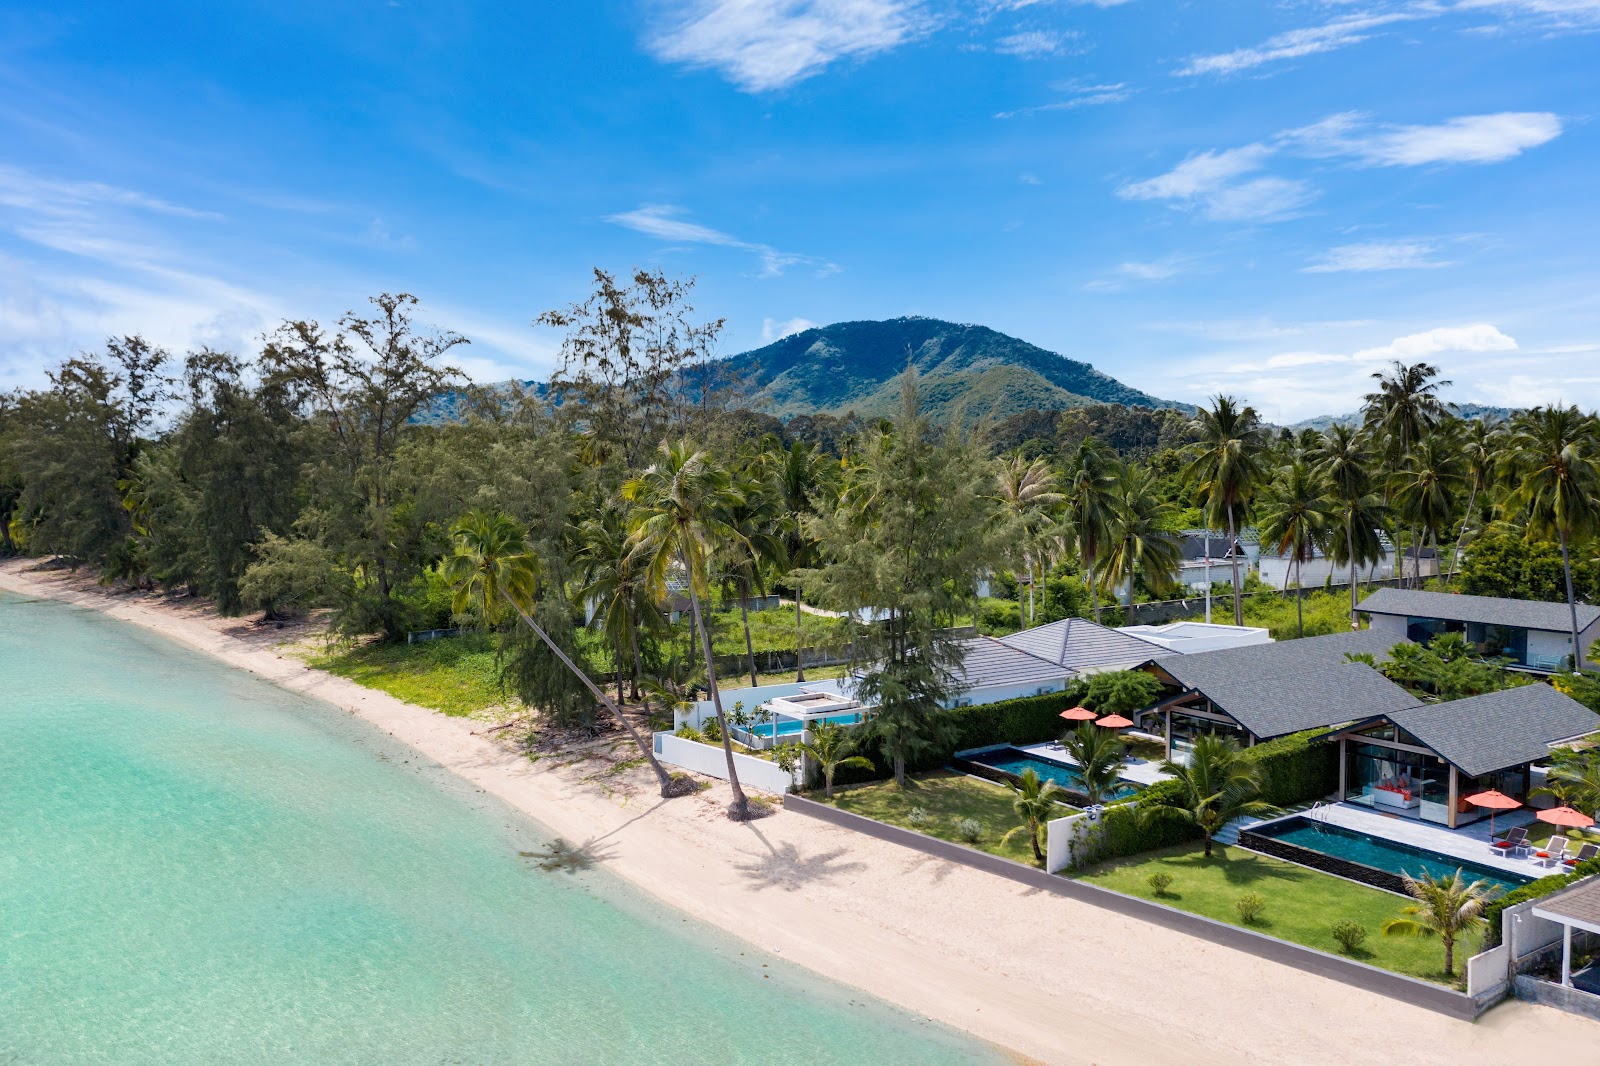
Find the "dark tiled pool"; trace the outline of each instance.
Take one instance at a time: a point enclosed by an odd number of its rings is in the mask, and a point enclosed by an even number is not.
[[[1252,827],[1246,833],[1393,875],[1407,874],[1414,877],[1424,873],[1434,876],[1449,876],[1459,869],[1467,881],[1482,880],[1501,893],[1512,891],[1534,880],[1505,870],[1347,829],[1298,816]]]

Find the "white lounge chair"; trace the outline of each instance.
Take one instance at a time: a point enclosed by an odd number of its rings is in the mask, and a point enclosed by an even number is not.
[[[1564,861],[1565,866],[1574,867],[1581,863],[1600,858],[1600,844],[1592,843],[1583,843],[1576,854],[1568,857]]]
[[[1544,849],[1536,851],[1534,857],[1546,865],[1559,865],[1566,857],[1568,842],[1567,838],[1563,836],[1553,836],[1547,842]]]
[[[1527,847],[1527,831],[1525,827],[1515,827],[1507,831],[1503,840],[1490,840],[1491,851],[1497,854],[1503,854],[1510,855],[1520,848]]]

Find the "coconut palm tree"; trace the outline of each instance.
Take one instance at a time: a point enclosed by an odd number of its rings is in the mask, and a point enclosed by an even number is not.
[[[1066,498],[1066,519],[1079,556],[1085,567],[1091,595],[1092,613],[1097,622],[1100,617],[1096,565],[1107,549],[1110,540],[1108,517],[1114,501],[1114,489],[1119,464],[1112,453],[1092,437],[1085,437],[1070,459],[1063,493]]]
[[[1546,774],[1547,786],[1532,791],[1531,795],[1550,795],[1564,805],[1593,814],[1600,812],[1600,756],[1591,752],[1553,765]]]
[[[1083,722],[1075,729],[1067,732],[1060,740],[1064,749],[1077,764],[1082,791],[1091,804],[1101,804],[1115,789],[1126,763],[1126,743],[1115,730],[1096,726],[1089,722]]]
[[[706,681],[718,721],[733,798],[728,815],[740,822],[750,818],[749,802],[739,781],[717,681],[712,642],[701,610],[702,593],[708,589],[708,564],[716,543],[733,537],[722,518],[735,499],[729,474],[706,453],[686,441],[661,444],[657,461],[622,486],[622,497],[635,505],[631,542],[645,568],[651,589],[664,594],[669,573],[676,567],[683,574],[706,667]]]
[[[1051,512],[1065,500],[1064,494],[1058,491],[1056,477],[1044,459],[1027,460],[1018,452],[997,460],[995,498],[997,514],[1004,526],[1003,538],[1010,542],[1012,550],[1023,565],[1028,577],[1028,599],[1024,610],[1019,584],[1019,621],[1025,630],[1032,624],[1035,612],[1036,569],[1052,524]]]
[[[1341,542],[1336,538],[1330,541],[1330,554],[1335,562],[1349,566],[1350,622],[1352,630],[1359,627],[1357,570],[1359,566],[1369,564],[1381,557],[1381,546],[1376,537],[1374,520],[1381,518],[1378,502],[1372,494],[1372,457],[1364,439],[1353,426],[1335,422],[1326,432],[1316,455],[1316,472],[1328,485],[1344,535]]]
[[[783,563],[793,582],[797,647],[796,682],[804,682],[804,634],[801,584],[794,576],[795,571],[810,568],[816,561],[816,541],[807,533],[804,518],[815,511],[815,498],[833,484],[839,472],[838,464],[808,442],[796,441],[786,447],[778,436],[769,434],[763,441],[762,455],[768,479],[775,489],[781,514],[777,532],[783,552]]]
[[[505,618],[509,607],[610,713],[616,722],[627,732],[657,776],[661,797],[669,798],[681,790],[654,755],[653,748],[602,689],[563,650],[531,617],[528,609],[537,595],[540,567],[538,557],[530,550],[524,530],[515,520],[501,512],[472,511],[460,519],[450,530],[455,552],[444,560],[443,572],[453,591],[452,609],[456,614],[473,617],[490,628]]]
[[[746,646],[748,666],[752,687],[759,685],[749,617],[749,601],[751,594],[762,590],[762,572],[769,563],[777,563],[782,557],[779,525],[781,518],[778,501],[770,485],[762,475],[759,464],[752,459],[732,482],[733,491],[719,517],[726,530],[717,555],[737,591]]]
[[[1190,426],[1199,439],[1184,449],[1188,460],[1181,476],[1195,489],[1209,522],[1225,522],[1229,538],[1235,624],[1243,626],[1242,585],[1237,552],[1232,550],[1237,541],[1237,526],[1266,475],[1263,457],[1268,448],[1267,432],[1253,406],[1241,406],[1232,396],[1214,396],[1211,407],[1201,409]]]
[[[1461,446],[1461,457],[1467,473],[1470,489],[1452,558],[1449,579],[1453,580],[1457,572],[1463,549],[1474,514],[1474,508],[1479,495],[1490,490],[1497,482],[1501,451],[1505,438],[1505,427],[1503,423],[1480,417],[1467,422]]]
[[[1259,766],[1248,758],[1234,739],[1213,734],[1207,734],[1194,739],[1187,762],[1163,761],[1161,769],[1180,783],[1183,791],[1177,796],[1158,796],[1152,800],[1140,800],[1139,816],[1144,822],[1171,816],[1193,824],[1203,835],[1205,857],[1211,858],[1214,835],[1237,817],[1270,815],[1276,808],[1261,799],[1262,781]]]
[[[1596,422],[1573,406],[1562,408],[1552,405],[1521,412],[1514,421],[1505,462],[1506,477],[1515,485],[1507,505],[1526,512],[1530,531],[1545,534],[1553,531],[1559,539],[1569,608],[1575,673],[1583,670],[1583,651],[1580,642],[1569,549],[1571,541],[1593,533],[1600,524],[1600,470],[1592,456],[1597,440]]]
[[[1438,392],[1452,384],[1450,380],[1437,380],[1439,369],[1425,362],[1410,364],[1394,361],[1389,372],[1374,372],[1370,376],[1379,383],[1377,390],[1364,396],[1365,421],[1367,425],[1386,434],[1393,443],[1392,459],[1400,459],[1448,415]]]
[[[645,579],[643,568],[631,551],[625,514],[620,507],[597,499],[589,509],[590,517],[581,522],[575,532],[573,558],[579,570],[579,598],[593,612],[589,624],[606,636],[614,658],[618,702],[622,702],[624,677],[631,677],[633,696],[637,700],[643,672],[638,635],[660,621],[660,615]]]
[[[810,739],[801,741],[800,747],[817,765],[823,775],[825,798],[831,800],[833,796],[834,780],[837,770],[848,767],[872,769],[873,763],[868,758],[855,754],[856,738],[842,725],[825,721],[814,721],[807,728]]]
[[[1466,482],[1466,470],[1460,454],[1460,431],[1454,422],[1445,422],[1411,448],[1389,481],[1390,494],[1401,516],[1407,520],[1411,531],[1411,549],[1414,566],[1412,578],[1417,587],[1421,585],[1420,546],[1431,541],[1437,549],[1439,532],[1452,521],[1456,511],[1456,503]]]
[[[1298,459],[1280,470],[1278,476],[1263,494],[1260,504],[1260,539],[1263,546],[1271,546],[1279,556],[1289,558],[1294,564],[1298,637],[1304,637],[1302,563],[1324,549],[1331,521],[1326,483],[1316,477],[1306,461]]]
[[[1486,923],[1482,913],[1495,896],[1487,882],[1482,880],[1466,883],[1459,868],[1453,874],[1434,877],[1424,873],[1418,879],[1402,873],[1405,889],[1418,902],[1402,909],[1402,917],[1388,920],[1381,926],[1384,936],[1428,937],[1439,936],[1445,951],[1444,976],[1453,977],[1454,948],[1458,939],[1478,931]]]
[[[1048,822],[1062,813],[1061,805],[1065,797],[1065,790],[1054,781],[1043,781],[1032,767],[1023,770],[1018,783],[1014,784],[1013,809],[1023,823],[1006,833],[1002,840],[1008,840],[1018,832],[1027,832],[1035,859],[1042,863],[1046,857],[1040,841],[1040,836]]]
[[[1141,569],[1149,586],[1158,591],[1172,586],[1182,557],[1179,539],[1170,529],[1175,508],[1157,496],[1157,475],[1148,468],[1124,466],[1115,482],[1110,510],[1107,516],[1110,549],[1106,559],[1105,579],[1109,585],[1112,574],[1123,575],[1128,605],[1133,605],[1135,571]]]

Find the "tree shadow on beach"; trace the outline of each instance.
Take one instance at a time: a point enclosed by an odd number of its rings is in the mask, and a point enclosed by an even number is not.
[[[798,890],[808,884],[816,883],[865,868],[865,864],[857,861],[838,861],[847,851],[843,848],[803,856],[793,843],[772,844],[760,831],[750,827],[752,833],[766,849],[766,854],[746,854],[749,860],[735,863],[735,869],[759,888],[781,888],[788,891]]]
[[[582,845],[575,845],[562,838],[558,838],[539,850],[518,852],[519,857],[529,861],[537,869],[547,873],[564,872],[570,875],[588,870],[595,864],[607,861],[610,857],[611,846],[600,846],[600,838],[595,838]]]

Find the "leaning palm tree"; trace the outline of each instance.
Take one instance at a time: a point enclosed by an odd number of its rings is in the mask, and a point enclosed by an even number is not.
[[[1487,881],[1479,880],[1467,884],[1459,868],[1453,874],[1434,877],[1424,873],[1418,878],[1401,873],[1406,891],[1418,902],[1402,909],[1402,917],[1386,921],[1381,928],[1384,936],[1440,937],[1445,953],[1444,976],[1453,977],[1454,950],[1457,940],[1478,931],[1485,923],[1483,912],[1495,896]]]
[[[1153,470],[1128,466],[1122,469],[1113,488],[1113,498],[1107,520],[1110,546],[1104,573],[1108,585],[1113,574],[1124,577],[1127,602],[1131,609],[1133,602],[1135,574],[1141,570],[1148,585],[1158,591],[1172,587],[1182,559],[1179,537],[1170,530],[1175,509],[1158,496],[1157,478]]]
[[[1162,771],[1177,780],[1182,787],[1181,794],[1140,801],[1139,818],[1146,822],[1166,817],[1174,818],[1193,824],[1203,835],[1205,858],[1212,857],[1213,837],[1230,822],[1243,816],[1265,816],[1277,810],[1261,798],[1262,782],[1259,766],[1246,757],[1242,748],[1231,738],[1207,734],[1194,739],[1187,762],[1167,760],[1161,764]]]
[[[1331,519],[1325,483],[1315,476],[1306,461],[1296,460],[1281,470],[1260,501],[1260,541],[1265,546],[1271,546],[1279,556],[1293,560],[1296,591],[1297,635],[1304,638],[1302,564],[1324,549]]]
[[[831,800],[834,793],[834,779],[838,770],[848,767],[870,769],[874,766],[870,759],[856,754],[856,738],[842,725],[825,721],[815,721],[806,728],[810,738],[801,740],[800,747],[811,760],[816,763],[823,776],[825,798]]]
[[[1600,529],[1600,469],[1592,455],[1597,443],[1596,419],[1582,414],[1576,406],[1561,408],[1553,405],[1524,411],[1515,419],[1504,466],[1509,480],[1515,485],[1507,504],[1526,513],[1530,532],[1553,533],[1559,538],[1570,617],[1574,673],[1583,671],[1583,650],[1580,641],[1569,549],[1571,542]]]
[[[1267,433],[1254,407],[1240,405],[1232,396],[1217,395],[1209,408],[1201,409],[1190,425],[1198,439],[1184,450],[1188,460],[1182,478],[1195,489],[1209,522],[1225,522],[1229,539],[1235,624],[1243,626],[1242,587],[1236,543],[1238,521],[1243,517],[1266,474],[1263,458],[1269,444]]]
[[[1086,569],[1094,620],[1100,619],[1096,565],[1106,552],[1110,539],[1108,517],[1114,501],[1114,492],[1119,464],[1112,453],[1092,437],[1085,437],[1069,460],[1067,477],[1062,487],[1065,498],[1066,521],[1078,554]]]
[[[1085,721],[1062,737],[1062,747],[1077,764],[1081,790],[1091,804],[1100,804],[1114,792],[1126,763],[1126,743],[1115,730],[1096,726]]]
[[[625,515],[620,507],[598,500],[590,509],[590,516],[578,525],[574,538],[573,559],[579,569],[578,596],[591,612],[590,626],[604,634],[614,658],[618,702],[622,702],[624,678],[631,678],[633,698],[638,699],[643,670],[639,647],[639,634],[660,625],[660,614],[646,584],[643,568],[630,550]]]
[[[1345,535],[1330,542],[1330,554],[1336,562],[1349,566],[1350,622],[1352,630],[1359,627],[1357,574],[1359,566],[1375,562],[1381,555],[1381,546],[1376,537],[1374,520],[1381,517],[1378,501],[1372,494],[1372,457],[1363,438],[1353,426],[1337,422],[1330,426],[1315,454],[1316,472],[1328,485]]]
[[[1014,785],[1013,808],[1023,823],[1005,834],[1001,841],[1008,840],[1018,832],[1027,832],[1035,859],[1042,863],[1047,858],[1040,842],[1041,833],[1050,821],[1064,813],[1061,806],[1066,792],[1054,781],[1042,781],[1036,771],[1030,767],[1023,771],[1018,782]]]
[[[682,791],[654,755],[653,748],[602,689],[578,666],[531,616],[528,608],[537,595],[540,567],[538,558],[531,550],[524,530],[515,520],[501,512],[472,511],[457,521],[451,531],[455,551],[444,561],[444,574],[453,590],[453,612],[475,618],[490,628],[506,618],[507,607],[515,613],[559,660],[611,714],[616,722],[627,732],[657,776],[661,796],[668,798]]]
[[[735,501],[730,476],[704,452],[685,441],[661,444],[658,461],[622,486],[622,498],[636,505],[631,543],[645,567],[651,587],[664,593],[669,573],[676,567],[683,575],[706,667],[706,680],[717,718],[733,797],[729,817],[742,822],[750,817],[749,802],[739,781],[717,681],[712,642],[702,613],[701,596],[708,586],[708,563],[715,544],[733,535],[720,518]]]
[[[1022,563],[1028,578],[1028,599],[1024,607],[1019,583],[1019,622],[1024,630],[1031,625],[1035,614],[1035,570],[1051,525],[1051,512],[1066,499],[1057,488],[1055,475],[1043,458],[1026,459],[1018,452],[997,460],[995,491],[993,497],[1003,532],[1003,539],[1010,542],[1015,558]]]

